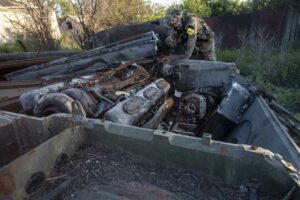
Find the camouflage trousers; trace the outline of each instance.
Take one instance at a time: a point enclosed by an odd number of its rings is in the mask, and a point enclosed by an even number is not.
[[[197,59],[209,60],[214,61],[216,60],[215,47],[214,40],[206,40],[208,41],[200,40],[202,41],[197,41],[196,45],[193,52],[192,58]]]

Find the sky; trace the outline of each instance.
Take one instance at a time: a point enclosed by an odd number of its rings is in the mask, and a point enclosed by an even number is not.
[[[154,3],[158,3],[165,6],[168,6],[174,3],[178,4],[182,2],[182,0],[149,0]]]

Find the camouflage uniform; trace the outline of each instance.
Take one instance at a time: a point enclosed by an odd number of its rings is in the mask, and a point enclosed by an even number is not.
[[[166,43],[170,48],[174,49],[180,44],[184,45],[185,50],[184,54],[185,58],[190,58],[192,55],[200,59],[209,60],[216,60],[215,51],[214,37],[214,33],[208,25],[201,19],[193,15],[185,13],[183,14],[179,9],[175,9],[168,12],[166,16],[167,23],[172,29],[170,35],[166,38]],[[176,26],[176,21],[180,24]]]

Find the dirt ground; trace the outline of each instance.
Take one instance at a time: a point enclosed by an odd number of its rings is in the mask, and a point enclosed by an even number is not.
[[[70,160],[62,159],[57,165],[57,172],[54,178],[50,179],[53,190],[60,184],[69,180],[66,188],[57,199],[83,199],[87,200],[92,199],[146,199],[232,199],[248,199],[248,192],[241,192],[240,186],[230,186],[225,184],[219,180],[215,180],[193,172],[180,169],[166,167],[159,164],[117,149],[107,148],[103,146],[85,146],[78,150]],[[259,198],[262,199],[270,199],[268,198]]]

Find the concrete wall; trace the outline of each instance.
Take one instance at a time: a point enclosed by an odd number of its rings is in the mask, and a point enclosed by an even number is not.
[[[26,14],[26,9],[21,7],[10,6],[6,6],[4,7],[0,6],[0,43],[16,40],[18,34],[22,34],[22,31],[17,29],[12,25],[11,21],[17,21],[21,23],[26,24],[28,19],[28,14]],[[60,38],[61,36],[57,19],[56,15],[54,11],[52,11],[50,15],[51,25],[51,30],[54,38]]]

